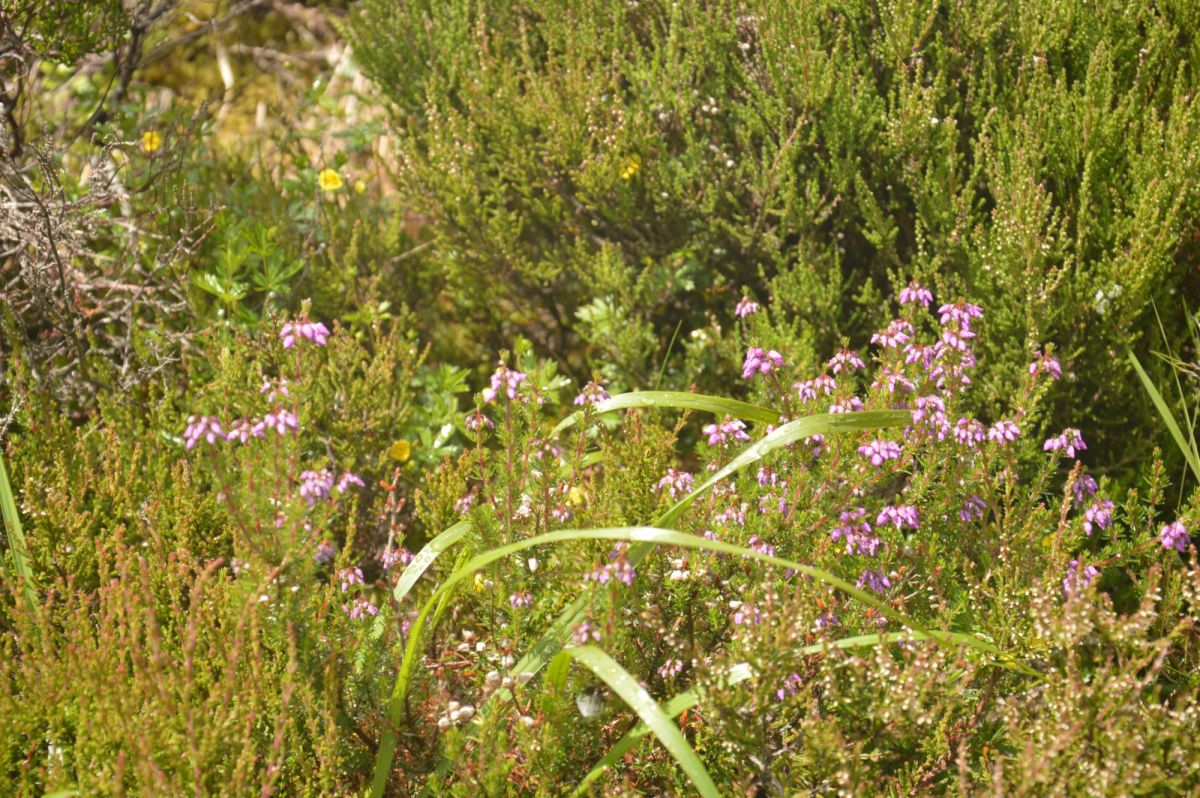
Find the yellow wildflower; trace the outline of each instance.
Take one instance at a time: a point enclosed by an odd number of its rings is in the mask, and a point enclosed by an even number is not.
[[[148,154],[156,151],[161,147],[162,141],[161,137],[155,130],[146,130],[141,137],[141,148]]]
[[[408,441],[400,439],[394,442],[390,448],[389,452],[392,459],[402,463],[406,462],[410,459],[412,446]]]
[[[367,185],[365,181],[359,178],[354,184],[354,189],[356,193],[361,194],[365,193],[367,189]]]
[[[320,171],[317,177],[317,183],[320,189],[326,192],[332,192],[337,190],[342,187],[343,183],[342,179],[336,171],[329,168]]]
[[[626,181],[630,180],[638,174],[640,170],[640,163],[637,159],[629,158],[626,163],[620,174],[621,178]]]
[[[483,592],[488,587],[487,582],[483,575],[480,573],[476,573],[474,577],[474,589],[478,592]]]
[[[585,497],[582,489],[578,486],[572,486],[567,495],[568,503],[574,506],[577,506],[583,503]]]

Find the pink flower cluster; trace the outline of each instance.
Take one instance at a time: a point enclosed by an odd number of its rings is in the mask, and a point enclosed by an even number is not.
[[[707,437],[708,446],[727,446],[730,440],[739,441],[750,441],[749,435],[745,431],[745,424],[740,420],[726,416],[724,421],[719,424],[709,424],[703,427],[703,432]]]
[[[749,379],[756,374],[767,374],[784,366],[784,361],[781,354],[774,350],[765,351],[757,347],[749,347],[744,361],[742,374],[743,378]]]
[[[1048,439],[1044,442],[1043,450],[1049,452],[1063,451],[1068,458],[1074,458],[1077,451],[1082,451],[1088,449],[1078,429],[1068,428],[1059,435]]]
[[[306,339],[319,346],[325,346],[330,335],[329,329],[323,324],[319,322],[310,322],[305,320],[285,322],[280,331],[280,336],[284,350],[291,348],[300,340]]]
[[[665,488],[672,499],[690,493],[694,485],[694,477],[690,473],[672,468],[668,468],[668,473],[656,484],[655,493],[661,493]]]
[[[505,395],[509,400],[517,400],[520,385],[526,381],[527,374],[507,367],[504,363],[500,363],[498,367],[491,377],[490,387],[483,390],[483,398],[486,403],[491,403],[501,394]]]

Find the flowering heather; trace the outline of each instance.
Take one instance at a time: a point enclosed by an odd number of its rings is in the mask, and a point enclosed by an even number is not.
[[[883,508],[878,515],[876,522],[877,527],[889,524],[894,524],[898,530],[907,527],[914,530],[920,527],[918,511],[916,507],[908,505],[891,505]]]
[[[737,626],[748,625],[752,626],[761,623],[763,618],[761,608],[754,604],[741,603],[735,607],[732,616],[732,622]]]
[[[880,539],[873,533],[871,526],[865,519],[866,510],[861,508],[840,513],[839,520],[831,534],[831,541],[836,542],[844,540],[846,545],[846,554],[852,554],[857,553],[871,556],[875,555],[881,543]]]
[[[288,349],[294,346],[298,340],[305,339],[310,341],[318,346],[324,346],[330,335],[328,328],[323,323],[303,321],[288,322],[283,325],[280,331],[280,338],[284,349]]]
[[[889,394],[894,394],[898,388],[910,393],[916,389],[915,383],[901,372],[885,366],[881,368],[871,385],[872,389],[877,390],[881,387],[885,387]]]
[[[268,402],[274,403],[277,397],[290,397],[288,386],[288,380],[282,377],[276,380],[264,379],[261,387],[259,393],[266,396]]]
[[[726,446],[732,441],[750,441],[749,435],[745,431],[745,424],[740,420],[727,417],[721,424],[707,424],[702,431],[707,437],[708,446]]]
[[[862,400],[856,396],[850,396],[836,401],[832,403],[829,409],[829,413],[834,414],[856,412],[861,412],[864,408]]]
[[[1186,528],[1186,527],[1178,520],[1164,526],[1160,532],[1160,540],[1164,549],[1173,549],[1184,553],[1192,542]]]
[[[305,499],[308,505],[312,506],[320,499],[328,498],[334,485],[334,476],[327,468],[319,472],[308,470],[301,472],[300,477],[301,484],[299,492],[301,497]]]
[[[838,375],[844,368],[848,372],[863,368],[865,364],[855,351],[847,349],[842,349],[831,358],[826,364],[834,375]]]
[[[918,365],[926,370],[932,369],[934,365],[938,352],[936,346],[910,342],[904,346],[903,350],[904,356],[904,363],[907,365]]]
[[[1036,376],[1042,373],[1049,374],[1052,379],[1057,380],[1061,378],[1062,374],[1061,367],[1057,359],[1050,355],[1040,351],[1035,354],[1035,359],[1029,364],[1029,375]]]
[[[328,541],[322,541],[314,548],[313,558],[314,562],[323,565],[327,565],[333,561],[336,557],[337,549],[335,545]]]
[[[494,423],[485,415],[481,412],[475,411],[466,415],[464,422],[466,429],[472,432],[477,432],[484,429],[490,429],[494,428]]]
[[[665,680],[670,679],[678,675],[682,672],[684,663],[679,658],[672,658],[665,661],[657,670],[658,675]]]
[[[1074,458],[1077,451],[1082,451],[1088,449],[1078,429],[1068,428],[1059,435],[1048,439],[1044,442],[1043,450],[1049,452],[1063,451],[1067,457]]]
[[[784,361],[781,354],[774,350],[765,351],[757,347],[749,347],[743,365],[742,377],[748,379],[758,374],[768,374],[775,370],[783,367]]]
[[[361,488],[365,487],[365,482],[357,475],[348,471],[344,471],[340,476],[336,484],[336,489],[339,494],[344,494],[352,487],[357,487]]]
[[[265,431],[272,431],[281,436],[286,435],[289,431],[294,432],[298,430],[299,420],[293,412],[285,408],[278,408],[265,414],[262,419],[254,424],[251,431],[255,437],[262,437]]]
[[[1098,488],[1095,479],[1088,474],[1082,473],[1074,481],[1071,486],[1074,497],[1074,505],[1076,508],[1081,507],[1085,500],[1094,496]]]
[[[899,348],[910,340],[913,330],[910,322],[898,319],[890,322],[883,332],[873,334],[870,340],[871,344],[878,344],[885,348]]]
[[[938,308],[939,322],[942,326],[956,326],[960,330],[965,331],[970,329],[971,320],[983,318],[983,311],[981,307],[964,301],[960,301],[952,304],[944,304]]]
[[[1106,499],[1098,498],[1084,511],[1083,529],[1087,535],[1091,535],[1094,529],[1103,530],[1110,528],[1113,521],[1112,514],[1114,503]]]
[[[366,598],[360,596],[355,598],[351,605],[343,605],[343,611],[346,612],[351,620],[357,620],[377,616],[379,611],[377,607],[370,601]]]
[[[1100,573],[1099,569],[1091,564],[1080,570],[1080,562],[1076,559],[1072,559],[1068,564],[1062,584],[1063,595],[1068,598],[1091,585]]]
[[[531,606],[533,602],[533,596],[528,590],[522,590],[512,593],[509,597],[509,603],[513,609],[519,609]]]
[[[337,573],[337,577],[340,587],[340,591],[344,593],[351,589],[355,585],[364,585],[363,575],[360,569],[356,567],[348,567],[341,570]]]
[[[517,400],[520,385],[526,381],[527,374],[507,367],[504,363],[500,363],[491,377],[490,386],[483,391],[483,398],[486,403],[494,402],[498,396],[502,394],[510,400]]]
[[[931,303],[933,299],[932,293],[925,287],[914,281],[899,291],[898,300],[901,305],[912,304],[918,303],[927,308]]]
[[[891,585],[890,579],[881,571],[877,569],[868,569],[862,572],[855,586],[861,588],[865,588],[882,595]]]
[[[218,418],[210,416],[190,416],[183,434],[185,449],[191,450],[201,439],[212,445],[216,440],[225,440],[226,436]]]
[[[580,394],[575,397],[574,404],[578,406],[583,406],[589,404],[596,404],[611,398],[609,393],[601,384],[594,381],[589,381],[583,388]]]
[[[1020,434],[1019,428],[1014,422],[1006,420],[1002,420],[993,424],[987,431],[987,439],[1003,445],[1003,444],[1015,441],[1019,438]]]
[[[960,418],[956,423],[953,431],[956,442],[960,445],[971,448],[985,440],[985,427],[975,419],[965,418]]]
[[[589,621],[582,621],[574,630],[572,636],[573,641],[578,645],[585,645],[591,642],[597,642],[601,640],[600,632]]]
[[[758,312],[760,308],[759,304],[746,295],[737,304],[734,313],[737,318],[743,319]]]
[[[406,565],[413,560],[413,554],[406,549],[402,548],[390,548],[381,552],[378,559],[383,570],[387,571],[399,564],[400,565]]]
[[[880,439],[876,439],[858,447],[857,452],[867,458],[873,466],[878,467],[888,460],[899,458],[901,454],[901,446],[897,443]]]
[[[656,484],[655,492],[660,493],[666,488],[671,498],[676,498],[691,492],[695,481],[693,475],[685,471],[669,468],[666,475]]]
[[[958,515],[959,519],[964,522],[968,522],[982,519],[987,505],[981,498],[975,495],[971,495],[963,499]]]

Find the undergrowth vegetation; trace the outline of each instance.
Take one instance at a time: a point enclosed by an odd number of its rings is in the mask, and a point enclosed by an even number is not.
[[[1175,795],[1200,791],[1198,494],[1196,232],[1200,209],[1196,12],[1191,3],[812,3],[364,0],[346,3],[167,0],[69,5],[16,0],[0,8],[4,119],[0,173],[0,513],[0,793],[17,796],[166,795]]]

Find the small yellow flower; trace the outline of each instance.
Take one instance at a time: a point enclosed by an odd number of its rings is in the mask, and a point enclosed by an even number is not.
[[[640,170],[640,163],[637,159],[629,158],[626,163],[620,174],[621,178],[626,181],[630,180],[638,174]]]
[[[392,459],[401,463],[407,462],[411,456],[411,446],[410,442],[401,439],[394,442],[390,448],[389,452]]]
[[[354,189],[356,193],[361,194],[365,193],[367,189],[367,185],[365,181],[361,179],[357,179],[354,184]]]
[[[342,187],[343,183],[342,179],[336,171],[329,168],[320,171],[317,177],[317,183],[320,189],[326,192],[332,192],[337,190]]]
[[[487,588],[487,583],[484,577],[481,573],[476,573],[474,577],[474,589],[478,592],[482,592]]]
[[[161,137],[155,130],[146,130],[141,137],[141,147],[143,151],[149,154],[155,152],[161,147],[162,141]]]
[[[582,489],[578,486],[572,486],[568,492],[567,498],[570,505],[577,506],[583,502],[585,497]]]

